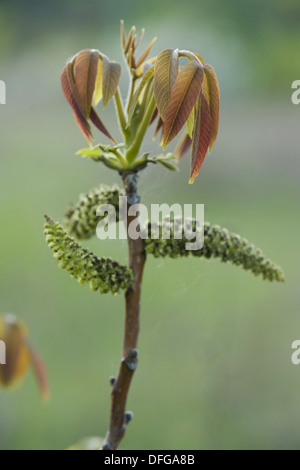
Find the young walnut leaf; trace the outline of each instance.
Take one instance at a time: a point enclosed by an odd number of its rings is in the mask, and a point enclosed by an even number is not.
[[[184,134],[178,143],[174,151],[174,154],[178,161],[179,160],[180,160],[190,148],[192,144],[192,140],[188,133]]]
[[[75,84],[79,102],[81,110],[86,118],[88,118],[90,114],[91,107],[95,86],[96,79],[97,75],[99,58],[99,52],[94,50],[90,50],[86,49],[79,52],[75,58],[74,65],[74,72]]]
[[[111,142],[115,144],[116,142],[111,135],[102,122],[100,118],[92,106],[90,114],[90,118],[93,123],[98,129],[99,130],[111,140]]]
[[[147,84],[150,83],[153,78],[154,74],[154,68],[152,65],[147,71],[144,76],[132,99],[128,114],[128,125],[130,124],[133,114],[139,99],[142,93],[142,92]]]
[[[192,139],[194,124],[195,111],[195,107],[194,107],[188,118],[186,122],[187,130],[189,137]]]
[[[110,100],[116,92],[119,83],[121,72],[121,65],[115,62],[111,62],[104,54],[103,57],[103,74],[102,83],[103,105],[104,109]]]
[[[163,149],[167,146],[179,132],[187,120],[192,110],[201,91],[204,76],[203,67],[195,61],[192,61],[185,65],[177,77],[169,100],[165,114],[163,137]]]
[[[9,388],[14,386],[21,382],[25,376],[30,365],[33,367],[43,398],[47,398],[49,395],[49,391],[46,368],[41,358],[29,343],[28,340],[28,330],[24,323],[11,314],[8,314],[4,316],[0,315],[0,340],[3,340],[6,346],[6,365],[0,367],[0,387]]]
[[[165,114],[170,96],[178,74],[179,60],[178,54],[178,50],[166,49],[159,54],[155,62],[154,71],[154,94],[157,107],[160,115],[163,120],[165,118]]]
[[[202,92],[197,104],[193,135],[193,143],[191,161],[191,175],[189,181],[192,185],[194,181],[200,170],[202,166],[209,146],[211,141],[212,135],[212,119],[210,113],[208,104],[206,99]]]
[[[68,102],[72,108],[75,119],[84,136],[88,141],[90,145],[93,138],[90,125],[88,121],[91,120],[97,128],[113,142],[115,142],[92,106],[97,104],[102,97],[102,93],[103,89],[103,101],[105,106],[116,90],[120,75],[120,66],[115,63],[109,62],[109,60],[98,51],[92,50],[83,50],[76,55],[71,62],[68,62],[61,75],[61,82],[63,91]],[[106,64],[105,69],[102,65],[102,60]]]
[[[152,40],[148,46],[141,55],[136,64],[136,68],[138,68],[146,59],[150,52],[150,51],[152,48],[157,39],[156,37],[152,39]],[[136,46],[137,47],[138,43]]]
[[[207,64],[204,67],[206,87],[205,86],[206,91],[205,95],[208,102],[210,112],[212,120],[212,136],[211,141],[209,147],[209,152],[211,152],[217,137],[218,131],[219,122],[220,102],[220,93],[218,80],[215,72],[212,66]]]
[[[96,106],[101,100],[103,95],[102,92],[103,72],[103,64],[102,60],[99,60],[98,65],[97,75],[96,77],[94,93],[93,98],[93,103],[92,101],[93,106]]]
[[[73,72],[73,62],[68,62],[62,73],[61,78],[61,83],[64,94],[73,111],[74,117],[77,123],[83,134],[90,144],[92,137],[91,128],[88,122],[81,109],[77,95],[76,90]]]

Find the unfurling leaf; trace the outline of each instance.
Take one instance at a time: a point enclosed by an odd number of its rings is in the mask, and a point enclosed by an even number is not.
[[[152,40],[148,46],[141,55],[136,64],[136,68],[138,68],[146,59],[150,52],[150,51],[157,39],[156,37],[152,39]],[[137,48],[138,44],[138,42],[136,45]]]
[[[163,124],[164,124],[162,119],[163,118],[159,117],[154,133],[154,140],[155,140],[160,130],[163,130]]]
[[[83,134],[90,144],[92,139],[92,135],[90,126],[80,106],[76,90],[74,78],[73,67],[73,62],[68,62],[62,73],[61,78],[61,83],[64,94],[73,111],[74,116],[77,123]]]
[[[193,138],[193,143],[191,161],[191,174],[189,182],[191,184],[193,183],[201,168],[203,163],[211,140],[212,134],[212,121],[207,100],[202,93],[198,100],[196,112],[196,117],[194,125]]]
[[[92,105],[96,105],[101,99],[103,94],[104,107],[116,91],[120,75],[120,68],[119,64],[111,62],[104,56],[99,51],[86,49],[76,54],[72,61],[68,62],[61,75],[61,82],[63,91],[68,102],[72,108],[75,119],[84,136],[88,141],[90,145],[93,138],[90,125],[88,121],[91,120],[97,128],[113,142],[115,142],[95,111]],[[104,69],[102,61],[106,64]]]
[[[81,109],[85,117],[88,119],[90,115],[92,101],[95,88],[95,85],[98,68],[99,56],[99,52],[94,50],[87,50],[83,50],[76,55],[74,62],[74,71],[75,85],[79,103]]]
[[[95,106],[101,101],[103,95],[102,92],[103,72],[103,64],[102,60],[99,60],[98,65],[97,75],[96,77],[95,86],[92,104]]]
[[[46,370],[45,366],[41,359],[36,352],[28,342],[28,332],[24,323],[11,314],[8,314],[4,316],[0,316],[0,340],[4,342],[6,349],[6,358],[5,364],[0,365],[0,387],[8,388],[17,384],[22,381],[30,365],[32,365],[36,375],[37,381],[41,391],[43,398],[45,398],[49,395],[49,391]]]
[[[111,135],[102,122],[100,118],[94,109],[95,108],[91,108],[90,118],[94,125],[105,135],[114,143],[116,143],[116,142]]]
[[[192,139],[194,124],[195,111],[195,107],[194,107],[188,118],[186,122],[187,130],[189,137]]]
[[[163,120],[165,118],[165,114],[170,96],[178,74],[179,60],[178,54],[178,50],[166,49],[159,54],[156,60],[154,68],[154,92],[156,104],[160,115]]]
[[[153,160],[161,164],[168,169],[172,171],[178,171],[178,167],[176,163],[176,158],[174,154],[173,153],[169,153],[165,155],[163,154],[153,158]]]
[[[211,141],[209,147],[209,151],[211,151],[217,138],[219,122],[220,102],[220,93],[218,80],[215,72],[212,66],[208,65],[204,65],[204,70],[206,79],[205,81],[207,86],[205,88],[206,93],[205,94],[209,107],[210,113],[212,120],[212,134]]]
[[[169,100],[165,115],[163,137],[163,147],[165,148],[169,144],[182,128],[189,116],[200,94],[204,76],[203,67],[195,61],[192,61],[185,65],[177,77]]]
[[[27,344],[29,352],[31,364],[36,377],[36,379],[39,385],[42,397],[45,399],[49,398],[49,390],[48,379],[46,369],[44,363],[42,359],[38,353],[33,347],[30,343]]]
[[[150,83],[153,78],[154,74],[154,66],[151,66],[147,71],[144,76],[132,99],[128,114],[128,125],[130,124],[133,114],[139,99],[142,93],[142,92],[147,84]]]
[[[121,72],[121,65],[115,62],[111,62],[104,54],[103,56],[103,80],[102,84],[103,104],[104,109],[108,103],[113,96],[116,92],[119,83]]]
[[[179,161],[190,148],[192,144],[192,140],[188,134],[184,134],[177,145],[174,151],[174,154]]]
[[[158,115],[158,111],[157,106],[154,111],[150,121],[149,126],[155,121]]]

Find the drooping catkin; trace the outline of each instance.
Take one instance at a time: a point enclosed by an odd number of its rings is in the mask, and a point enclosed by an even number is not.
[[[97,216],[96,212],[98,207],[104,204],[109,204],[114,207],[116,216],[116,221],[119,221],[120,216],[119,199],[120,196],[124,196],[124,191],[122,190],[116,185],[109,187],[105,185],[101,185],[100,188],[95,188],[89,191],[88,193],[80,195],[79,200],[75,206],[69,208],[65,216],[64,225],[71,236],[73,236],[78,240],[90,238],[96,234],[96,229],[98,222],[104,217]]]
[[[176,258],[182,256],[187,256],[204,257],[208,259],[213,257],[220,258],[222,262],[230,262],[252,272],[256,276],[261,275],[265,280],[284,282],[284,277],[283,270],[271,260],[264,255],[261,250],[257,248],[246,239],[217,225],[210,225],[210,223],[205,223],[204,228],[204,243],[203,248],[196,250],[186,250],[185,244],[192,241],[185,238],[184,229],[184,225],[182,225],[182,235],[181,239],[174,239],[174,228],[178,222],[175,217],[175,223],[165,220],[162,224],[152,225],[149,223],[147,228],[148,236],[145,241],[145,248],[146,252],[156,257],[167,257]],[[162,230],[166,230],[166,226],[170,225],[170,239],[162,239]],[[191,219],[189,223],[193,232],[196,228],[196,221]],[[159,239],[152,238],[155,231]]]
[[[67,233],[59,223],[46,216],[45,231],[46,241],[49,247],[53,252],[54,257],[59,263],[59,267],[68,271],[71,276],[77,279],[80,284],[89,283],[91,289],[95,291],[99,290],[102,293],[112,292],[113,294],[118,293],[122,290],[126,290],[131,286],[133,279],[133,274],[130,268],[108,258],[99,258],[87,249],[83,248],[72,238]]]

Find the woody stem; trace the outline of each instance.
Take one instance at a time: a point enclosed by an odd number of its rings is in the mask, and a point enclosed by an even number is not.
[[[142,280],[143,273],[146,257],[145,258],[144,242],[142,238],[132,239],[128,233],[129,262],[134,274],[134,282],[125,295],[125,324],[122,357],[118,376],[112,385],[110,425],[104,442],[103,449],[108,449],[113,450],[117,449],[125,433],[129,420],[130,415],[126,414],[126,403],[129,390],[134,373],[137,367],[138,357],[138,339],[140,324],[140,304]],[[127,198],[127,213],[133,204],[138,204],[140,200],[137,190],[137,173],[127,173],[123,175],[123,181]],[[126,225],[127,231],[130,224],[135,218],[135,216],[128,214]]]

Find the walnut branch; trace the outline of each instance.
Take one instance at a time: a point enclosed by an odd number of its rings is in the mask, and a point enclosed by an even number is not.
[[[130,413],[126,413],[126,403],[129,390],[133,375],[137,367],[138,357],[138,351],[137,349],[140,324],[140,303],[142,279],[145,261],[145,255],[144,242],[142,238],[132,239],[128,235],[129,259],[130,266],[134,274],[134,280],[132,285],[127,291],[125,295],[125,326],[122,357],[118,377],[112,381],[111,406],[110,425],[103,446],[103,450],[116,450],[125,433],[126,428],[132,416]],[[137,173],[125,173],[123,176],[123,181],[127,198],[127,211],[134,204],[138,204],[140,201],[137,190]],[[128,215],[127,222],[127,231],[131,221],[136,217]]]

